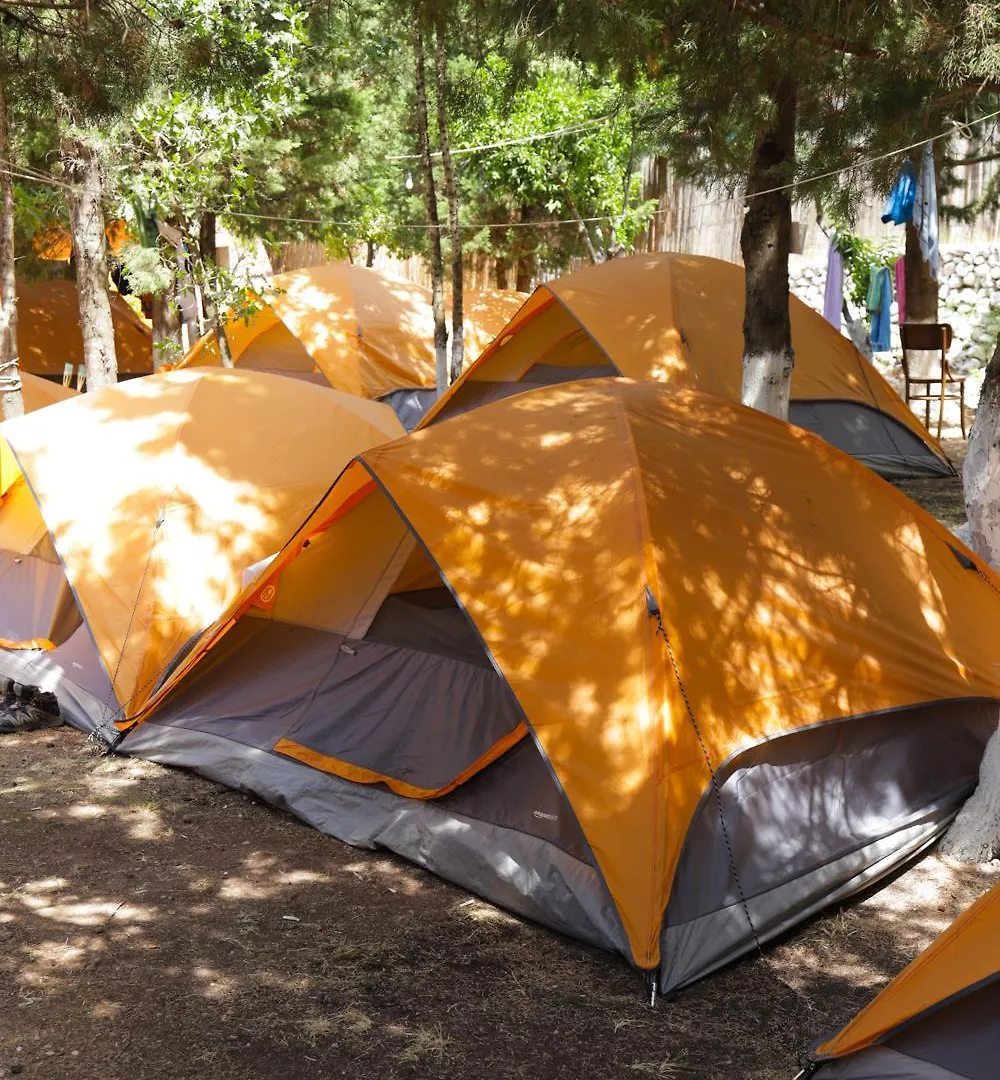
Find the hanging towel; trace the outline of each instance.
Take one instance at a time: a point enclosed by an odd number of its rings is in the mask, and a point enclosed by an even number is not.
[[[897,304],[898,308],[897,321],[899,325],[904,325],[906,312],[905,305],[905,256],[897,260],[894,271],[895,277],[895,284]]]
[[[823,313],[825,318],[839,331],[841,327],[841,317],[843,302],[843,289],[844,267],[843,258],[836,246],[836,237],[831,239],[828,255]]]
[[[931,275],[934,280],[938,279],[940,255],[938,232],[938,217],[935,168],[932,143],[926,143],[924,149],[921,171],[918,181],[913,216],[913,223],[917,229],[923,258],[930,266]]]
[[[870,338],[873,352],[887,352],[891,350],[891,314],[892,292],[891,276],[887,267],[873,271],[866,299],[866,305],[871,319]]]
[[[885,204],[881,219],[883,223],[903,224],[913,219],[917,180],[910,162],[908,158],[904,163],[895,181]]]

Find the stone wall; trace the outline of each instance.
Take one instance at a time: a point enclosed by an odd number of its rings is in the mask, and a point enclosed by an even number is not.
[[[955,338],[948,357],[953,371],[968,376],[967,393],[969,402],[977,401],[983,371],[995,347],[1000,326],[1000,245],[980,245],[969,247],[949,247],[942,249],[939,295],[939,319],[952,325]],[[826,272],[825,262],[819,263],[793,256],[790,265],[790,285],[793,293],[815,310],[822,312]],[[898,375],[900,350],[897,324],[897,306],[893,303],[893,352],[875,356],[875,363],[885,374]]]

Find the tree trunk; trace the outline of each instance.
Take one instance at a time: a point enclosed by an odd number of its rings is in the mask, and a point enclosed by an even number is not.
[[[376,251],[376,245],[373,239],[367,239],[366,262],[365,264],[367,268],[371,268],[374,266]]]
[[[774,107],[773,123],[757,140],[747,186],[747,206],[740,241],[746,272],[742,398],[744,404],[787,420],[794,357],[790,329],[788,267],[791,238],[791,190],[771,191],[792,181],[794,172],[796,120],[796,86],[787,76],[779,81],[771,95]]]
[[[921,252],[918,233],[912,222],[906,222],[905,230],[904,278],[905,282],[905,307],[906,323],[936,323],[938,319],[938,283],[931,275],[929,263],[925,262]]]
[[[5,90],[0,81],[0,214],[3,218],[0,222],[0,397],[2,401],[2,414],[4,421],[22,415],[24,411],[18,362],[17,325],[17,307],[15,270],[13,179],[8,166],[3,163],[10,161],[12,151],[10,145]]]
[[[1000,339],[985,371],[980,400],[970,435],[963,475],[966,507],[970,529],[970,547],[993,567],[1000,567]],[[942,843],[942,853],[962,861],[977,863],[986,862],[1000,855],[1000,729],[988,742],[980,768],[979,785],[962,809]],[[907,279],[907,318],[909,322],[909,279]]]
[[[510,267],[508,257],[497,255],[494,260],[495,276],[497,289],[506,290],[509,288],[509,273]]]
[[[942,854],[965,863],[980,864],[988,862],[1000,855],[1000,728],[988,740],[980,767],[978,787],[964,805],[943,839],[940,850]]]
[[[972,549],[993,567],[1000,568],[1000,339],[993,356],[986,368],[978,407],[970,434],[963,475],[966,508],[970,526],[970,536]]]
[[[536,258],[534,253],[526,253],[519,256],[516,263],[515,278],[515,287],[518,292],[526,293],[531,291],[531,285],[536,273]]]
[[[215,333],[222,367],[232,368],[234,364],[232,353],[225,331],[225,320],[219,313],[216,295],[216,285],[209,280],[209,267],[216,266],[217,238],[217,221],[215,213],[207,212],[202,215],[199,225],[199,250],[203,269],[202,278],[202,293],[206,316]]]
[[[67,194],[70,210],[87,390],[94,391],[117,382],[118,375],[113,323],[107,285],[108,275],[103,204],[103,181],[98,155],[78,139],[65,139],[62,149],[74,187]]]
[[[437,391],[440,396],[448,388],[448,334],[444,311],[443,286],[443,260],[440,222],[429,138],[424,41],[419,21],[414,31],[414,51],[416,82],[417,125],[422,167],[424,175],[425,199],[429,225],[432,284],[432,305],[433,311]]]
[[[451,154],[446,111],[447,65],[443,17],[439,18],[436,25],[435,38],[435,60],[437,116],[448,213],[452,266],[452,320],[450,382],[454,382],[460,377],[464,364],[463,292],[463,249],[460,225],[457,188]]]
[[[156,371],[164,364],[179,359],[181,351],[180,315],[175,296],[171,292],[155,293],[152,297],[152,316],[153,366]]]

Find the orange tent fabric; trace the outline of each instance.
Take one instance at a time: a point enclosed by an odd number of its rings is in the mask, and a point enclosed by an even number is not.
[[[39,231],[32,240],[32,247],[39,258],[47,261],[70,262],[72,255],[72,237],[67,227],[54,225]],[[108,222],[105,232],[109,252],[117,255],[126,242],[131,239],[127,224],[123,219],[117,218]]]
[[[209,631],[172,677],[180,680],[235,627],[264,620],[360,638],[386,596],[443,582],[475,627],[518,704],[577,819],[621,920],[632,961],[643,970],[682,961],[661,953],[661,932],[688,834],[704,806],[712,772],[785,734],[825,730],[831,721],[899,713],[898,730],[917,731],[907,711],[934,702],[1000,700],[993,636],[982,630],[1000,620],[1000,579],[927,514],[867,470],[806,432],[713,396],[619,379],[560,385],[510,398],[360,455],[266,572]],[[361,774],[278,724],[276,750],[351,780]],[[152,719],[169,703],[170,682],[148,704]],[[510,744],[500,740],[477,760],[483,770]],[[761,922],[759,935],[784,928]],[[982,742],[971,753],[973,774]],[[424,791],[432,798],[453,788]]]
[[[50,405],[76,396],[76,391],[57,383],[32,375],[27,372],[20,372],[24,413],[31,413]],[[0,439],[0,497],[5,495],[22,474],[6,442]]]
[[[996,886],[977,901],[891,982],[888,986],[839,1033],[819,1046],[812,1057],[818,1062],[851,1057],[877,1044],[890,1043],[893,1034],[941,1009],[950,1002],[957,1001],[1000,979],[1000,886]],[[996,1066],[996,1058],[988,1063],[991,1070]],[[1000,1015],[993,1014],[999,1028]],[[827,1075],[821,1069],[817,1076]]]
[[[278,550],[356,452],[403,433],[389,408],[301,382],[254,372],[202,370],[162,374],[82,395],[58,406],[58,424],[43,411],[3,424],[0,432],[30,484],[36,518],[48,532],[125,716],[143,705],[161,674],[185,642],[213,620],[242,589],[244,570]]]
[[[83,366],[83,344],[79,321],[78,297],[75,282],[58,279],[33,283],[18,283],[18,334],[20,363],[23,371],[36,375],[63,377],[65,364],[72,364],[78,370]],[[119,294],[111,293],[110,297],[119,375],[144,375],[152,372],[152,333]]]
[[[555,381],[554,369],[564,369],[566,379],[575,377],[573,370],[611,364],[622,375],[639,380],[697,389],[737,401],[740,395],[745,272],[740,266],[713,258],[672,254],[653,254],[613,260],[540,285],[493,343],[424,417],[421,427],[466,408],[477,385],[532,383],[534,370],[547,369],[542,381]],[[789,299],[796,362],[792,382],[793,402],[853,402],[889,416],[919,439],[947,469],[947,459],[940,447],[887,382],[844,336],[794,296]]]
[[[527,301],[529,294],[512,290],[490,289],[466,289],[463,295],[464,341],[467,364],[473,361],[487,348]]]
[[[236,366],[289,374],[322,374],[334,388],[371,399],[379,399],[397,390],[435,387],[435,361],[430,293],[425,287],[366,268],[342,262],[276,275],[267,306],[247,322],[236,318],[227,324],[226,333]],[[484,347],[520,302],[494,293],[471,294],[465,341],[470,351]],[[214,336],[200,339],[180,364],[183,368],[221,363]]]

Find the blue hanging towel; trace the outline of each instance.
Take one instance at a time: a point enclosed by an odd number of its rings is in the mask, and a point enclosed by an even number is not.
[[[873,272],[866,300],[866,305],[871,319],[870,330],[870,341],[873,352],[887,352],[891,350],[891,317],[892,287],[890,271],[886,267]]]
[[[885,205],[881,219],[883,223],[904,224],[912,220],[913,216],[916,193],[916,176],[908,158],[904,163],[894,183]]]

